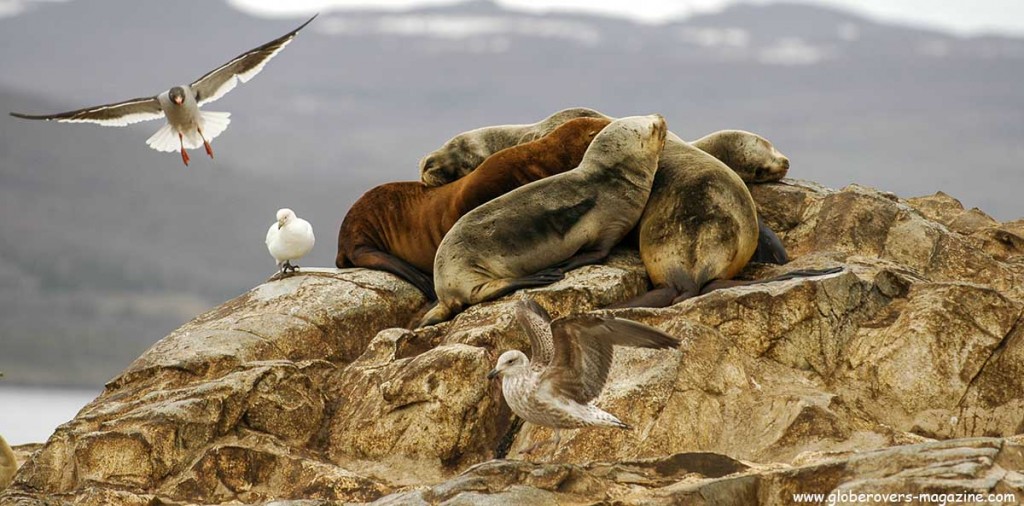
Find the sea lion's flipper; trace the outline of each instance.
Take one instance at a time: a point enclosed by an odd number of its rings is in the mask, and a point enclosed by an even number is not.
[[[446,303],[440,301],[430,309],[416,327],[419,328],[444,322],[450,319],[460,312],[462,308],[461,304],[454,302]]]
[[[567,272],[586,265],[590,265],[598,263],[605,259],[610,254],[610,249],[600,249],[602,250],[588,251],[578,253],[569,259],[554,268],[562,272]]]
[[[775,279],[757,280],[716,279],[709,282],[702,287],[700,291],[700,295],[703,295],[715,290],[740,286],[745,286],[770,282]]]
[[[843,267],[831,267],[833,268],[819,269],[806,269],[793,271],[765,280],[766,282],[787,280],[796,278],[820,276],[838,273],[844,271]]]
[[[520,289],[548,285],[558,281],[564,278],[564,272],[554,268],[544,270],[531,275],[513,279],[501,279],[490,281],[479,286],[474,289],[471,298],[470,303],[474,304],[495,299],[513,292]]]
[[[608,257],[612,249],[621,239],[612,235],[606,234],[600,239],[601,242],[591,248],[580,250],[573,257],[554,267],[564,273],[580,267],[599,263]]]
[[[792,271],[778,276],[761,280],[714,280],[708,283],[701,289],[700,294],[702,295],[714,290],[725,288],[740,286],[746,286],[788,280],[798,278],[820,276],[834,274],[843,271],[843,267],[834,267],[823,269],[808,269]]]
[[[673,304],[673,300],[680,294],[677,290],[671,287],[659,287],[631,299],[608,306],[604,309],[612,309],[642,307],[650,307],[655,308],[666,307]]]
[[[758,216],[758,222],[759,234],[757,243],[757,247],[751,261],[756,262],[783,265],[789,262],[788,255],[784,246],[775,232]]]
[[[352,257],[348,261],[355,266],[385,271],[396,275],[412,284],[424,294],[430,302],[437,299],[432,278],[407,262],[386,252],[368,247],[362,247],[355,250]]]

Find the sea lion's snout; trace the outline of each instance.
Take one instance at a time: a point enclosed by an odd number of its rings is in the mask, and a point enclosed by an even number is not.
[[[790,160],[783,155],[779,161],[779,166],[782,177],[787,174],[790,167]]]
[[[440,164],[436,154],[430,154],[423,158],[420,163],[421,181],[427,186],[438,186],[444,183],[439,176]]]
[[[436,164],[436,160],[435,156],[431,154],[424,157],[420,162],[420,169],[421,173],[426,173],[433,169]]]

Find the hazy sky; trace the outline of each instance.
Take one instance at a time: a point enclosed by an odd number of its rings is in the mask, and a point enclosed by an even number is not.
[[[917,26],[938,28],[962,34],[999,33],[1024,36],[1024,0],[791,0],[800,3],[837,6],[875,18],[896,21]],[[697,12],[715,10],[739,0],[497,0],[500,4],[511,8],[535,11],[555,9],[588,11],[629,17],[643,21],[656,22]],[[443,4],[456,3],[451,0],[293,0],[286,2],[275,0],[228,0],[234,5],[254,13],[273,15],[285,15],[373,5],[378,7],[400,9],[414,5]],[[756,3],[767,3],[774,0],[750,0]]]

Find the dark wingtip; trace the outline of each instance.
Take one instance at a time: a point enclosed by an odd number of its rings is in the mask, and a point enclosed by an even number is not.
[[[635,328],[641,329],[647,336],[650,342],[642,347],[653,349],[671,349],[678,348],[682,341],[681,339],[662,330],[646,324],[632,320],[612,316],[617,320],[629,322],[629,324],[636,326]]]
[[[305,22],[297,28],[290,33],[295,34],[301,30],[311,22],[317,17],[319,16],[319,12],[317,12],[310,18]]]
[[[40,117],[19,113],[13,112],[9,112],[10,115],[17,118],[28,119],[45,119]]]
[[[677,348],[681,343],[681,339],[671,335],[664,332],[659,331],[661,336],[657,340],[657,344],[651,348],[658,349],[673,349]]]

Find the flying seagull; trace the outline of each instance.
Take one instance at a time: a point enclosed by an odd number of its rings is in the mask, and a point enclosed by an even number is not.
[[[299,27],[283,36],[242,54],[201,77],[189,85],[175,86],[156,96],[138,98],[51,115],[30,115],[11,112],[12,116],[27,119],[79,123],[94,123],[106,126],[124,126],[143,121],[165,118],[168,122],[147,140],[147,144],[156,151],[171,152],[180,149],[183,163],[188,166],[190,158],[186,150],[204,146],[208,155],[213,159],[213,151],[209,141],[215,138],[225,130],[230,122],[230,113],[201,111],[199,107],[222,97],[236,86],[238,81],[247,82],[262,70],[265,64],[293,40],[299,31],[317,17],[315,15]]]
[[[284,277],[290,270],[294,272],[298,270],[298,266],[291,264],[291,260],[297,260],[310,252],[314,246],[315,240],[312,228],[309,222],[298,217],[291,209],[284,208],[277,211],[277,222],[271,225],[267,233],[265,241],[269,251],[276,261],[280,269],[279,273],[274,277]]]
[[[680,344],[678,339],[652,327],[629,320],[607,315],[582,314],[566,316],[552,321],[546,311],[534,301],[526,300],[516,304],[516,318],[530,338],[533,360],[518,350],[505,351],[499,358],[496,367],[487,374],[488,379],[501,378],[503,395],[513,412],[526,421],[555,429],[553,439],[556,452],[560,441],[560,429],[593,426],[615,427],[625,429],[631,428],[613,415],[595,406],[592,402],[600,393],[607,379],[612,359],[614,345],[661,349],[675,348]],[[527,454],[552,440],[535,443],[521,453]]]

